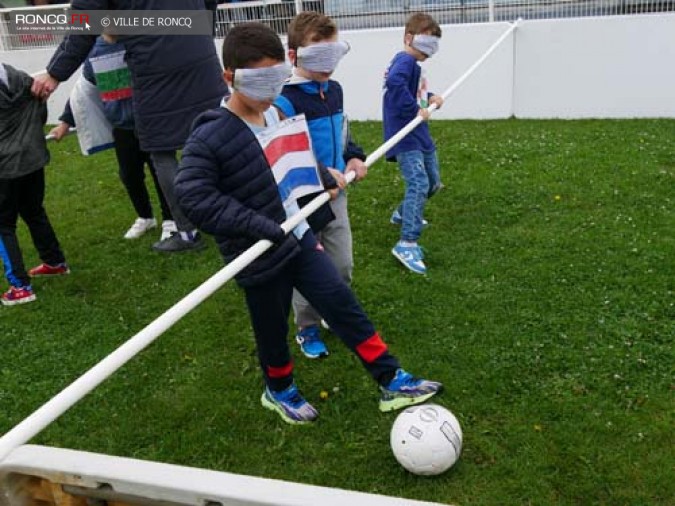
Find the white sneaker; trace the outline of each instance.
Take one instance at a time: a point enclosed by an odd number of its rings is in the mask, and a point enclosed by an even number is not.
[[[177,232],[177,228],[174,220],[166,220],[162,222],[162,231],[160,241],[170,238],[172,234]]]
[[[144,234],[149,230],[156,227],[157,225],[155,218],[149,218],[147,219],[138,217],[133,224],[125,234],[124,237],[126,239],[136,239],[140,237]]]

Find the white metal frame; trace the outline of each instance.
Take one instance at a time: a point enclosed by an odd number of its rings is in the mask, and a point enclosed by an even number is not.
[[[0,506],[27,506],[36,504],[32,491],[41,490],[43,494],[54,497],[54,501],[44,500],[38,504],[74,504],[66,500],[66,496],[113,501],[117,504],[216,506],[439,506],[441,504],[386,496],[242,475],[72,450],[32,445],[27,445],[19,448],[0,464]]]

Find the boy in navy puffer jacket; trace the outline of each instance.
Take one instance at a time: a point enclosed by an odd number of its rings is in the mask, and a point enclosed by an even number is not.
[[[388,411],[423,402],[442,389],[440,383],[415,378],[401,368],[363,311],[348,285],[344,282],[305,221],[301,222],[292,233],[285,234],[280,224],[299,210],[297,205],[285,207],[267,157],[259,141],[281,122],[277,110],[271,107],[290,71],[284,60],[284,50],[276,33],[262,23],[245,23],[232,28],[223,44],[223,61],[226,79],[234,90],[221,109],[203,114],[196,120],[193,131],[186,144],[175,184],[180,205],[190,220],[202,230],[214,236],[226,261],[230,261],[261,239],[272,241],[275,245],[235,277],[244,290],[255,336],[265,387],[261,400],[263,406],[278,413],[286,423],[299,424],[315,421],[319,413],[301,396],[293,378],[293,365],[287,341],[288,323],[292,292],[295,287],[318,309],[338,336],[359,358],[381,389],[380,410]],[[320,164],[324,185],[335,189],[336,182]]]

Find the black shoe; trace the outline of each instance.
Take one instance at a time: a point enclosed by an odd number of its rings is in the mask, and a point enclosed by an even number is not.
[[[168,238],[154,243],[152,247],[154,251],[169,253],[192,251],[198,251],[206,248],[206,243],[201,238],[200,234],[196,233],[193,240],[184,240],[179,233],[174,233]]]

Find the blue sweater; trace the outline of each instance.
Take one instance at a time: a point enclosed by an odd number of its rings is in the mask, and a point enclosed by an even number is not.
[[[417,116],[420,107],[417,98],[417,93],[421,76],[421,67],[413,56],[405,52],[400,52],[394,57],[389,66],[385,76],[383,102],[383,116],[384,136],[385,142],[392,137]],[[410,151],[432,152],[436,149],[430,134],[428,122],[423,122],[386,153],[387,159],[391,161],[400,153]]]

